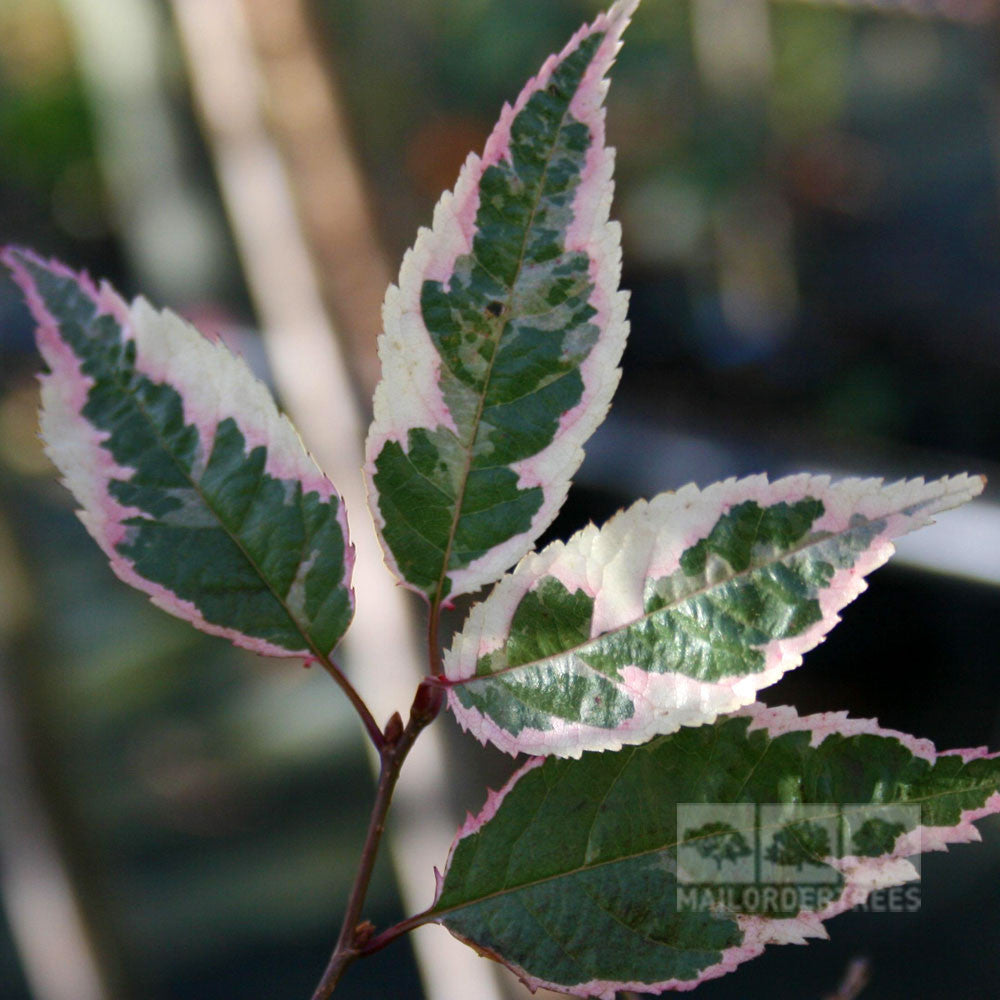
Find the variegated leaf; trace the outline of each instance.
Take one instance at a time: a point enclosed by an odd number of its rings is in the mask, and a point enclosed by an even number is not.
[[[588,753],[578,760],[533,758],[460,829],[427,919],[438,921],[481,953],[508,965],[530,988],[546,987],[578,996],[613,1000],[618,989],[652,993],[689,989],[731,971],[771,945],[827,936],[822,922],[866,900],[872,891],[908,882],[918,875],[908,856],[981,838],[972,821],[1000,811],[1000,760],[981,749],[936,753],[931,743],[835,713],[799,718],[792,709],[754,705],[738,714],[613,753]]]
[[[620,230],[608,218],[612,192],[613,151],[605,147],[603,102],[607,74],[637,0],[621,0],[576,35],[559,55],[549,59],[512,106],[505,107],[481,157],[470,155],[453,190],[440,199],[431,230],[422,230],[403,262],[399,283],[387,292],[379,351],[383,369],[366,450],[370,503],[390,565],[405,584],[426,595],[433,605],[491,582],[525,553],[556,515],[583,455],[581,447],[605,415],[619,377],[618,364],[627,334],[627,295],[620,291]]]
[[[345,632],[354,609],[350,582],[353,554],[341,499],[304,449],[294,429],[244,363],[172,313],[156,311],[140,297],[130,307],[112,289],[24,251],[8,248],[1,257],[22,289],[36,321],[38,345],[50,371],[42,377],[42,428],[47,450],[81,507],[80,517],[121,579],[148,594],[156,605],[242,647],[275,656],[326,656]]]
[[[753,701],[757,692],[797,665],[839,619],[837,613],[865,588],[864,576],[890,558],[893,538],[924,524],[937,512],[961,504],[982,490],[982,479],[963,475],[930,483],[916,480],[884,486],[880,480],[849,479],[832,485],[828,477],[800,475],[769,483],[764,476],[725,481],[701,491],[693,485],[632,506],[599,530],[592,526],[523,560],[472,613],[444,659],[451,708],[465,729],[511,753],[577,755],[584,750],[614,749],[689,725],[702,724]]]

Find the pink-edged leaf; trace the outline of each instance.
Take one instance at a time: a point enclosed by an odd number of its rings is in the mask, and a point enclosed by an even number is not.
[[[350,581],[353,559],[343,504],[265,388],[242,361],[169,311],[158,312],[141,298],[128,306],[108,284],[96,286],[89,278],[23,250],[8,248],[2,254],[37,322],[37,342],[50,371],[42,377],[42,430],[47,450],[82,509],[78,514],[122,580],[147,593],[157,606],[242,647],[273,656],[327,656],[345,632],[354,609]]]
[[[769,709],[757,703],[711,725],[684,729],[614,753],[586,753],[579,759],[533,758],[459,830],[429,916],[480,952],[510,967],[532,989],[544,987],[579,996],[613,1000],[618,989],[652,993],[689,989],[731,971],[770,945],[826,937],[823,922],[866,900],[872,891],[909,882],[918,875],[908,857],[980,838],[973,821],[1000,811],[1000,758],[981,749],[937,753],[931,743],[835,712],[802,718],[789,708]]]
[[[608,219],[612,193],[613,151],[605,146],[603,97],[620,38],[639,0],[620,0],[547,61],[512,106],[505,107],[481,157],[470,155],[454,188],[437,205],[431,230],[424,229],[402,263],[399,285],[388,289],[379,351],[383,369],[366,449],[370,504],[389,564],[404,584],[426,595],[433,606],[494,581],[530,548],[557,513],[583,456],[582,445],[604,417],[620,375],[618,367],[627,332],[627,295],[620,291],[620,229]]]
[[[983,479],[962,475],[933,482],[847,479],[833,484],[828,477],[802,474],[770,483],[764,475],[719,483],[700,491],[694,484],[630,507],[599,529],[592,526],[523,560],[472,612],[444,659],[450,706],[464,729],[510,753],[571,755],[641,743],[655,735],[706,722],[753,701],[757,692],[800,664],[803,653],[820,642],[838,620],[838,612],[865,589],[864,576],[885,562],[893,551],[892,539],[927,523],[935,513],[963,503],[981,491]]]

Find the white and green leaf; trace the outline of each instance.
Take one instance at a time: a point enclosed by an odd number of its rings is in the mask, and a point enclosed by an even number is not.
[[[693,485],[632,506],[599,529],[592,526],[523,560],[472,612],[444,659],[450,706],[464,729],[510,753],[571,755],[641,743],[656,735],[708,722],[755,700],[756,692],[800,664],[803,653],[820,642],[838,620],[838,612],[865,588],[864,576],[885,562],[893,551],[892,539],[927,523],[936,512],[959,505],[982,491],[982,479],[963,475],[927,483],[920,479],[884,485],[881,480],[850,479],[835,484],[823,476],[798,475],[770,483],[764,475],[718,483],[702,491]]]
[[[931,743],[835,713],[799,718],[792,709],[755,705],[711,725],[685,729],[615,753],[587,753],[579,759],[533,758],[460,829],[427,919],[437,921],[482,953],[510,967],[528,986],[611,1000],[620,989],[648,993],[691,989],[759,955],[767,945],[827,937],[823,922],[866,900],[872,891],[909,882],[918,874],[907,857],[980,838],[972,821],[1000,811],[1000,759],[982,749],[937,753]]]
[[[627,333],[627,295],[620,291],[620,229],[609,220],[614,155],[605,145],[604,101],[606,78],[637,0],[622,0],[576,34],[559,55],[551,57],[502,115],[482,154],[468,157],[454,191],[444,194],[435,211],[432,229],[424,229],[402,263],[399,285],[388,289],[379,351],[384,373],[374,398],[374,419],[366,447],[370,504],[390,566],[407,586],[424,594],[434,606],[492,582],[528,551],[556,515],[583,455],[582,445],[604,417],[620,375],[618,365]]]
[[[42,378],[42,429],[47,451],[81,507],[79,515],[121,579],[148,594],[157,606],[242,647],[273,656],[327,656],[345,632],[354,608],[350,582],[353,559],[343,504],[265,388],[242,361],[171,312],[158,312],[140,297],[130,307],[111,288],[22,250],[7,248],[1,256],[21,288],[37,323],[36,339],[49,370]]]

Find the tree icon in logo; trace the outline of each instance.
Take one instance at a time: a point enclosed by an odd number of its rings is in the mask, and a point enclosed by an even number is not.
[[[804,865],[815,865],[821,862],[822,858],[830,855],[832,851],[828,829],[820,823],[804,820],[789,824],[775,833],[771,843],[764,854],[766,859],[776,865],[796,868],[800,873]]]
[[[684,837],[686,843],[692,846],[700,857],[715,862],[718,870],[726,863],[738,863],[740,859],[751,855],[752,851],[744,835],[730,824],[720,821],[711,821],[698,828],[686,830]]]

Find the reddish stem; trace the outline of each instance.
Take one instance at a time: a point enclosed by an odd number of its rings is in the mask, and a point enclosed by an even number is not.
[[[363,699],[344,674],[329,657],[316,655],[316,659],[327,671],[344,692],[359,716],[375,748],[381,753],[386,739]]]
[[[428,667],[430,675],[440,675],[442,670],[442,654],[439,637],[441,606],[436,599],[431,606],[428,621]]]
[[[433,919],[430,911],[424,911],[400,922],[388,928],[379,934],[371,938],[361,949],[361,955],[367,956],[379,951],[403,935]]]
[[[378,786],[359,865],[338,939],[329,963],[311,1000],[328,1000],[347,968],[360,956],[367,953],[366,948],[371,942],[371,925],[361,922],[361,913],[369,886],[393,793],[404,761],[419,734],[439,714],[444,698],[440,688],[422,682],[414,699],[407,725],[401,729],[398,713],[391,718],[385,733],[379,733],[380,772]]]

